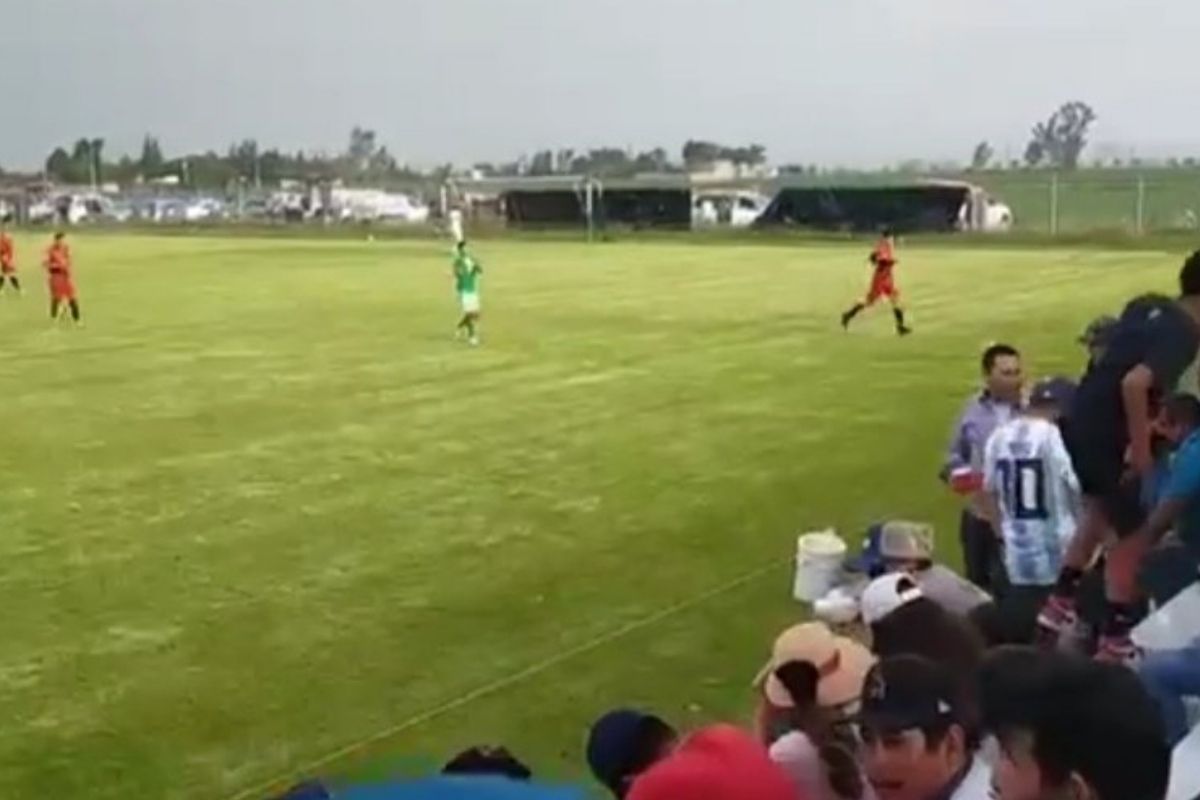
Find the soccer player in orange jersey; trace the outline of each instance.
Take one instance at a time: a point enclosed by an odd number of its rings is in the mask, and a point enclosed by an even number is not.
[[[887,298],[892,306],[897,335],[909,335],[913,331],[905,323],[904,311],[900,303],[900,294],[894,279],[894,268],[897,262],[895,251],[895,239],[891,230],[885,229],[869,258],[874,270],[869,290],[864,300],[856,303],[841,316],[842,327],[848,328],[850,323],[861,311],[873,305],[881,298]]]
[[[3,291],[6,282],[11,284],[18,293],[22,290],[16,274],[14,242],[6,229],[0,227],[0,291]],[[7,218],[3,222],[7,224]]]
[[[72,277],[72,265],[71,254],[63,232],[59,232],[54,235],[53,242],[47,251],[44,265],[48,274],[51,299],[50,311],[52,320],[57,320],[62,303],[67,302],[72,318],[76,323],[80,323],[80,310]]]

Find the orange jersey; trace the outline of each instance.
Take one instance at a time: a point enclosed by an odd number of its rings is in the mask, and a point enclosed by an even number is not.
[[[15,253],[14,246],[11,236],[5,232],[0,235],[0,264],[9,265],[13,263]]]
[[[71,271],[71,257],[69,247],[65,244],[60,243],[51,245],[47,251],[45,263],[46,269],[52,273],[60,273],[65,275],[69,275]]]

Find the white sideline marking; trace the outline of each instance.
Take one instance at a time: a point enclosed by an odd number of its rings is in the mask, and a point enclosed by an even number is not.
[[[592,650],[740,587],[775,569],[792,562],[776,560],[742,575],[726,583],[624,625],[587,642],[566,650],[497,680],[479,687],[443,704],[419,713],[362,739],[342,747],[297,768],[231,795],[228,800],[243,800],[247,798],[263,796],[269,791],[304,775],[309,775],[329,764],[347,757],[370,746],[457,709],[480,698],[507,688],[572,658]]]

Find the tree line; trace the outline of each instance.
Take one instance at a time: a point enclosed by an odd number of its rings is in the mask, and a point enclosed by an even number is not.
[[[223,152],[210,151],[168,158],[156,136],[146,135],[137,158],[127,154],[115,159],[107,158],[103,138],[80,138],[70,147],[57,147],[46,159],[43,172],[48,179],[65,184],[98,184],[112,182],[124,185],[170,177],[181,184],[194,188],[227,189],[237,184],[277,185],[284,180],[318,181],[339,180],[350,185],[402,184],[444,179],[455,171],[450,163],[422,173],[400,163],[379,141],[375,130],[357,126],[350,132],[345,150],[335,155],[287,151],[261,147],[255,138],[233,143]],[[688,140],[675,160],[661,146],[640,152],[614,147],[602,147],[581,151],[567,148],[535,151],[531,156],[500,164],[477,163],[472,170],[483,177],[527,175],[582,174],[604,177],[626,177],[648,172],[671,173],[695,170],[724,159],[738,165],[760,165],[767,162],[766,148],[759,144],[731,147],[706,140]]]
[[[378,139],[376,131],[356,125],[351,131],[344,151],[334,154],[293,152],[261,147],[255,138],[230,144],[224,152],[210,151],[167,158],[156,136],[146,135],[139,156],[124,155],[114,160],[106,157],[104,138],[80,138],[70,147],[57,147],[46,159],[44,173],[52,181],[73,184],[116,182],[123,185],[171,176],[185,186],[210,189],[229,188],[237,184],[277,185],[284,180],[320,181],[338,180],[350,185],[397,185],[440,182],[455,172],[450,163],[421,172],[399,162]],[[689,139],[675,155],[660,147],[643,150],[607,146],[581,150],[569,148],[543,149],[506,163],[477,162],[471,171],[484,177],[575,175],[615,178],[647,173],[679,173],[696,171],[723,160],[742,167],[757,167],[767,163],[767,149],[761,144],[732,146],[704,139]],[[971,154],[969,169],[980,170],[999,167],[1073,170],[1080,166],[1097,114],[1089,104],[1076,100],[1062,104],[1045,119],[1034,123],[1022,159],[999,164],[994,147],[986,140],[978,143]],[[811,174],[824,171],[819,166],[790,164],[779,167],[782,174]],[[1168,167],[1196,167],[1195,158],[1169,159]],[[925,170],[924,162],[911,162],[912,168],[900,165],[900,172]],[[1141,166],[1135,158],[1127,164],[1116,159],[1105,167]]]

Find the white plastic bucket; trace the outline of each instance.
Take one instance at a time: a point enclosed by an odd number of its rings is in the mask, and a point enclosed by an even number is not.
[[[806,533],[798,536],[793,594],[796,599],[802,602],[811,603],[829,592],[837,583],[847,551],[846,543],[831,529]]]

